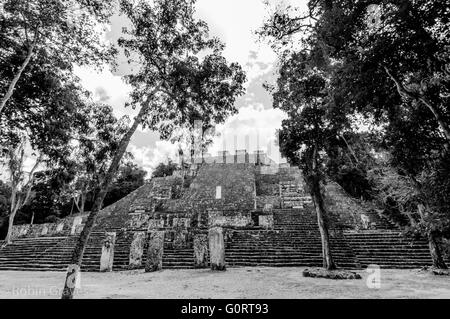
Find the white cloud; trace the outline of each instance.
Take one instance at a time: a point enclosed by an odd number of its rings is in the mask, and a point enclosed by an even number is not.
[[[166,162],[169,158],[175,161],[177,152],[177,146],[167,141],[156,141],[155,147],[148,147],[146,146],[140,147],[130,144],[128,150],[134,155],[134,160],[137,164],[141,166],[148,172],[149,176],[153,170],[158,164],[162,162]]]
[[[257,52],[257,60],[263,63],[272,64],[276,60],[276,56],[269,46],[265,43],[257,43],[257,36],[254,32],[261,27],[266,16],[266,10],[264,4],[261,0],[229,0],[225,1],[221,0],[201,0],[197,2],[197,13],[198,17],[206,21],[210,28],[211,35],[219,37],[226,45],[224,52],[225,57],[231,62],[239,62],[247,72],[248,79],[251,80],[259,75],[261,71],[257,65],[247,65],[251,51]]]
[[[278,150],[274,145],[276,129],[281,126],[281,122],[285,115],[282,111],[273,109],[267,92],[260,88],[262,83],[267,80],[273,81],[275,75],[271,76],[278,58],[267,43],[258,41],[255,31],[259,29],[270,13],[262,0],[197,0],[197,17],[206,21],[210,28],[211,35],[216,36],[226,44],[224,54],[229,62],[239,62],[247,73],[247,93],[238,100],[239,113],[227,120],[224,124],[217,127],[217,131],[222,133],[222,137],[216,138],[208,153],[214,154],[224,148],[224,142],[229,152],[234,152],[234,136],[237,136],[237,149],[245,149],[245,136],[248,135],[250,153],[258,148],[256,135],[259,135],[259,148],[267,151],[269,141],[272,146],[272,158],[277,161],[281,161]],[[126,74],[130,72],[127,66],[122,65],[119,71],[114,74],[107,69],[100,73],[94,72],[87,68],[75,68],[76,73],[81,79],[84,86],[92,92],[97,100],[102,100],[113,106],[116,116],[127,114],[131,117],[137,112],[130,109],[126,109],[122,106],[127,101],[130,88],[121,78],[118,74]],[[156,165],[165,161],[169,158],[176,159],[177,147],[169,142],[157,140],[157,134],[138,131],[127,149],[134,154],[136,162],[144,167],[150,173]],[[114,21],[106,38],[114,42],[120,34],[121,27],[126,23],[123,17],[117,16]],[[307,0],[277,0],[269,3],[271,7],[277,3],[287,3],[297,6],[305,6]]]
[[[93,95],[94,100],[106,103],[112,106],[117,117],[125,115],[131,116],[137,113],[130,108],[125,108],[124,106],[128,99],[131,88],[128,84],[124,82],[121,76],[115,75],[106,66],[100,73],[87,67],[83,67],[75,66],[74,69],[75,74],[79,77],[84,88],[90,91]]]
[[[227,150],[233,155],[236,149],[247,149],[250,153],[259,150],[264,150],[269,153],[270,157],[277,162],[283,161],[280,155],[278,146],[276,144],[276,130],[281,127],[281,122],[286,116],[284,112],[278,109],[266,109],[260,104],[254,104],[239,109],[239,113],[228,119],[224,124],[217,127],[217,132],[221,135],[215,138],[213,143],[208,151],[212,155],[216,155],[218,151]]]
[[[255,104],[250,106],[240,108],[239,113],[231,117],[223,124],[217,126],[216,130],[219,134],[214,140],[208,151],[212,156],[216,155],[218,151],[227,150],[232,154],[238,149],[247,149],[250,153],[259,149],[266,151],[271,158],[277,162],[286,162],[281,157],[278,146],[276,144],[276,130],[281,126],[281,122],[286,116],[284,112],[278,109],[264,109],[262,105]],[[167,141],[156,141],[154,147],[143,146],[139,147],[131,144],[127,149],[135,156],[134,161],[150,173],[160,162],[167,162],[168,158],[177,161],[177,145],[171,143]],[[235,147],[235,139],[237,143]]]

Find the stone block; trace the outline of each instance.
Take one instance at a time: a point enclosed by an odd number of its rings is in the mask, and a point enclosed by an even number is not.
[[[47,224],[44,224],[42,225],[41,234],[39,235],[43,236],[47,235],[49,230],[49,228]]]
[[[274,224],[274,220],[273,215],[259,215],[258,218],[258,222],[259,226],[261,226],[268,229],[269,228],[273,228]]]
[[[273,209],[273,204],[271,203],[266,203],[263,208],[263,211],[266,212],[271,212]]]
[[[134,229],[141,228],[146,223],[148,219],[148,215],[145,212],[145,210],[143,213],[139,212],[138,214],[137,210],[133,213],[131,213],[129,214],[130,218],[128,227]]]
[[[146,236],[146,232],[135,232],[133,235],[133,239],[130,246],[129,261],[129,267],[132,268],[138,268],[143,265],[142,264],[143,255]]]
[[[78,216],[74,218],[73,221],[71,228],[70,234],[73,235],[77,234],[77,229],[82,223],[82,217],[80,216]]]
[[[209,244],[210,264],[212,270],[217,270],[222,271],[226,270],[225,261],[225,247],[223,229],[222,227],[213,227],[209,229],[208,236]]]
[[[361,214],[360,217],[361,217],[362,227],[364,229],[369,229],[370,223],[370,219],[367,215],[363,214]]]
[[[187,246],[187,238],[188,232],[187,230],[178,228],[179,229],[176,229],[174,233],[173,246],[175,248],[186,248]]]
[[[196,234],[193,239],[194,255],[194,267],[197,268],[206,268],[208,263],[207,261],[208,243],[207,235],[205,234]]]
[[[161,218],[154,219],[150,219],[148,222],[148,230],[150,231],[154,229],[164,228],[165,222],[164,224],[164,220],[161,216]]]
[[[19,237],[25,237],[27,234],[30,228],[30,225],[21,225],[20,229],[19,230],[19,234],[18,232]]]
[[[147,256],[145,267],[145,272],[151,272],[163,269],[162,268],[162,260],[164,247],[164,243],[165,231],[153,231],[149,233],[148,241],[148,245]]]
[[[56,225],[56,229],[55,232],[58,233],[62,233],[64,229],[64,222],[61,222]]]
[[[222,211],[208,211],[208,225],[211,227],[219,226],[224,227],[224,226],[233,227],[247,227],[252,225],[253,223],[251,216],[251,213],[247,212],[232,212],[232,214],[226,214]]]
[[[114,249],[116,237],[116,233],[114,232],[107,232],[102,244],[102,252],[100,262],[100,271],[105,272],[112,271],[113,265],[114,253]]]

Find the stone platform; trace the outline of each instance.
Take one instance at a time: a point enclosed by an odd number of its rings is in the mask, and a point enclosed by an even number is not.
[[[210,252],[211,245],[224,248],[224,267],[255,266],[322,266],[322,258],[320,236],[313,204],[304,187],[300,170],[286,165],[270,167],[251,163],[214,163],[200,165],[183,172],[176,172],[173,176],[153,179],[135,191],[101,211],[85,251],[82,266],[83,271],[118,270],[145,268],[149,270],[209,267],[222,257],[216,251]],[[431,260],[426,240],[422,239],[411,240],[403,237],[398,229],[376,213],[365,209],[352,199],[337,184],[329,182],[325,188],[325,203],[329,212],[331,224],[330,232],[332,253],[338,266],[344,268],[356,269],[374,264],[387,268],[414,268],[431,265]],[[70,217],[53,224],[14,226],[14,241],[0,250],[0,270],[65,270],[69,262],[71,253],[86,219],[86,215]],[[220,228],[222,244],[216,245],[218,239],[211,241],[211,228]]]

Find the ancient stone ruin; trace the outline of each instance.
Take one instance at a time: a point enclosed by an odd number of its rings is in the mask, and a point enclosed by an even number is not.
[[[100,212],[94,229],[89,239],[83,258],[81,271],[114,271],[140,268],[150,271],[173,268],[208,268],[219,270],[240,266],[322,266],[320,235],[312,202],[304,187],[302,175],[298,168],[283,164],[277,165],[261,151],[249,154],[243,150],[233,155],[222,151],[217,157],[207,157],[168,177],[155,178],[117,202],[105,208]],[[346,194],[340,186],[330,181],[325,187],[325,199],[331,222],[330,232],[332,252],[339,267],[357,269],[372,264],[393,268],[414,268],[432,264],[426,239],[406,239],[399,230],[376,212],[364,208]],[[87,215],[75,215],[51,224],[14,226],[13,243],[0,249],[0,270],[66,270],[73,248],[86,220]]]

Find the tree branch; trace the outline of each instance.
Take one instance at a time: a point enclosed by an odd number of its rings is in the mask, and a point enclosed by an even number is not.
[[[391,73],[387,67],[383,65],[385,71],[395,84],[398,92],[403,98],[407,99],[411,99],[418,100],[424,104],[432,112],[440,127],[444,133],[446,139],[450,142],[450,129],[444,121],[436,108],[426,99],[421,95],[408,90],[405,86],[401,84],[399,79],[398,79]]]

